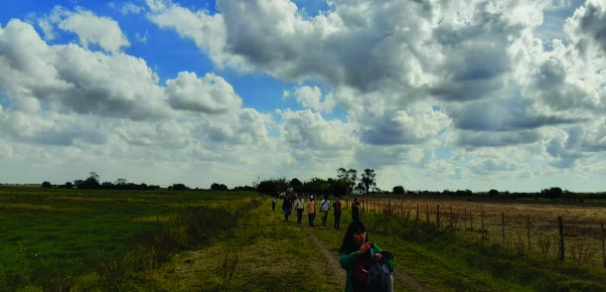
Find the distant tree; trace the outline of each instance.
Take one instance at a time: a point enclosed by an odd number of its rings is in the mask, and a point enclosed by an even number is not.
[[[279,184],[274,180],[266,180],[260,182],[257,187],[257,191],[264,194],[271,195],[275,195],[280,191],[279,186]]]
[[[404,190],[403,186],[399,185],[394,187],[393,188],[393,193],[396,194],[404,194]]]
[[[101,187],[107,189],[112,189],[116,187],[116,185],[115,185],[111,182],[103,182],[102,184],[101,182]]]
[[[179,183],[178,184],[174,184],[170,187],[168,188],[175,191],[181,191],[188,190],[189,188],[183,184]]]
[[[211,190],[216,191],[227,191],[228,189],[228,187],[227,186],[223,184],[213,183],[211,186]]]
[[[74,186],[78,188],[83,182],[84,184],[84,180],[75,180],[74,182]]]
[[[303,184],[298,178],[294,178],[289,182],[288,187],[293,189],[293,191],[298,192],[300,192],[303,185]]]
[[[541,192],[544,197],[549,199],[554,200],[561,198],[563,193],[561,188],[557,187],[551,187],[553,188],[541,190]]]
[[[374,170],[372,169],[365,169],[363,174],[361,176],[361,181],[365,188],[367,194],[369,191],[371,186],[376,186],[376,181],[375,183],[376,178],[376,174]]]
[[[329,182],[326,180],[319,178],[312,178],[311,180],[304,183],[304,191],[309,193],[318,194],[316,195],[326,194],[328,193],[330,186]]]
[[[115,184],[120,186],[125,185],[127,184],[127,180],[123,178],[118,178]]]
[[[357,181],[357,170],[353,169],[346,170],[345,168],[339,168],[337,171],[337,175],[338,179],[344,182],[348,188],[347,193],[350,193]]]
[[[278,191],[283,192],[284,192],[288,189],[290,180],[289,182],[284,176],[283,178],[279,178],[274,180],[278,187]]]
[[[496,189],[492,189],[488,192],[488,196],[490,197],[494,197],[493,198],[498,196],[499,194],[499,193]]]
[[[91,172],[89,177],[81,183],[76,186],[80,189],[97,189],[101,187],[100,182],[99,184],[98,177],[99,177],[95,172]]]
[[[46,181],[44,181],[41,186],[43,187],[41,188],[52,188],[52,184],[50,182]]]
[[[65,188],[71,189],[73,188],[73,184],[70,182],[66,182],[65,184],[60,187]]]
[[[329,186],[327,191],[328,193],[333,195],[336,197],[342,197],[346,196],[349,192],[349,188],[348,183],[340,179],[335,179],[329,178],[327,182]]]
[[[233,188],[232,187],[232,191],[256,191],[256,189],[254,187],[250,186],[237,186]]]

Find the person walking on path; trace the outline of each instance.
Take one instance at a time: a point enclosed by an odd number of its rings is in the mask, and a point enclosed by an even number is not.
[[[393,260],[389,259],[383,257],[381,248],[377,244],[369,242],[365,226],[359,221],[354,221],[349,225],[339,251],[340,254],[339,263],[343,269],[347,270],[345,292],[355,292],[368,291],[367,283],[370,267],[373,261],[378,262],[382,261],[381,263],[386,264],[390,272],[394,272],[394,267]]]
[[[302,223],[302,219],[303,213],[305,206],[305,202],[301,194],[298,194],[298,198],[294,201],[293,209],[295,209],[297,213],[297,223],[301,224]]]
[[[273,195],[271,199],[272,207],[272,211],[275,211],[275,207],[277,202],[277,197],[275,194],[274,197]]]
[[[310,227],[314,227],[315,213],[316,202],[313,195],[312,195],[307,203],[306,207],[306,211],[308,215],[309,225]]]
[[[321,207],[322,221],[322,225],[326,227],[328,215],[330,208],[330,200],[328,199],[328,195],[325,195],[323,200],[321,202]]]
[[[283,212],[285,217],[285,221],[288,221],[292,207],[292,204],[290,198],[286,197],[284,197],[282,205],[282,212]]]
[[[353,222],[360,221],[359,213],[360,203],[359,201],[358,203],[358,198],[354,198],[354,202],[353,200],[351,207],[352,211],[352,220]]]
[[[335,221],[333,226],[335,229],[339,229],[341,214],[341,203],[339,197],[337,197],[336,196],[335,201],[333,204]]]

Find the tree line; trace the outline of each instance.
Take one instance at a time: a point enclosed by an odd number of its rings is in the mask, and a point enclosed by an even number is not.
[[[376,187],[376,174],[374,170],[368,168],[359,173],[356,169],[338,168],[336,172],[336,177],[326,179],[315,177],[307,181],[301,181],[297,178],[278,178],[265,180],[254,184],[254,186],[239,186],[229,189],[225,184],[217,183],[212,183],[209,190],[218,191],[255,191],[270,195],[288,191],[321,195],[330,195],[342,197],[352,194],[390,193],[400,195],[405,195],[429,197],[454,198],[471,200],[475,198],[503,200],[515,200],[519,199],[532,200],[543,200],[574,202],[583,202],[587,200],[606,200],[606,193],[576,193],[556,187],[543,189],[539,192],[500,192],[494,188],[486,192],[479,192],[475,193],[468,189],[452,191],[447,189],[442,191],[413,191],[407,190],[401,185],[394,186],[391,191],[385,191]],[[142,184],[129,183],[125,178],[119,178],[114,182],[101,182],[99,175],[95,172],[90,172],[86,179],[80,179],[60,185],[53,185],[47,181],[42,183],[42,188],[49,188],[108,189],[133,190],[158,190],[163,189],[157,185],[141,183]],[[195,190],[181,183],[175,183],[165,189],[177,191]]]
[[[383,191],[376,187],[376,174],[374,170],[367,168],[358,176],[358,171],[353,169],[338,168],[336,177],[326,179],[315,177],[302,183],[298,178],[289,179],[285,178],[280,178],[261,181],[257,186],[257,191],[261,193],[272,195],[283,192],[290,191],[298,193],[307,193],[319,195],[332,195],[341,197],[360,191],[357,193],[367,193],[375,192],[379,193]]]

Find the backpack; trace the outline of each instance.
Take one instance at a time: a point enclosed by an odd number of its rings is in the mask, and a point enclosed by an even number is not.
[[[370,267],[368,277],[366,284],[368,291],[377,292],[389,292],[393,291],[393,276],[386,264],[380,262],[373,262]],[[384,260],[393,259],[393,255],[388,252],[381,252]]]
[[[334,206],[335,211],[341,211],[341,202],[336,202],[335,201]]]

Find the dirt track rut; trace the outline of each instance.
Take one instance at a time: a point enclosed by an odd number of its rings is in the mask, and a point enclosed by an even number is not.
[[[337,278],[344,284],[346,276],[346,271],[340,267],[337,254],[330,250],[327,244],[318,238],[309,228],[305,228],[308,233],[318,248],[324,256],[332,268],[331,269],[334,273]],[[394,278],[399,280],[405,284],[411,291],[422,292],[430,292],[431,290],[424,286],[415,279],[409,275],[404,272],[396,270],[394,273]]]

